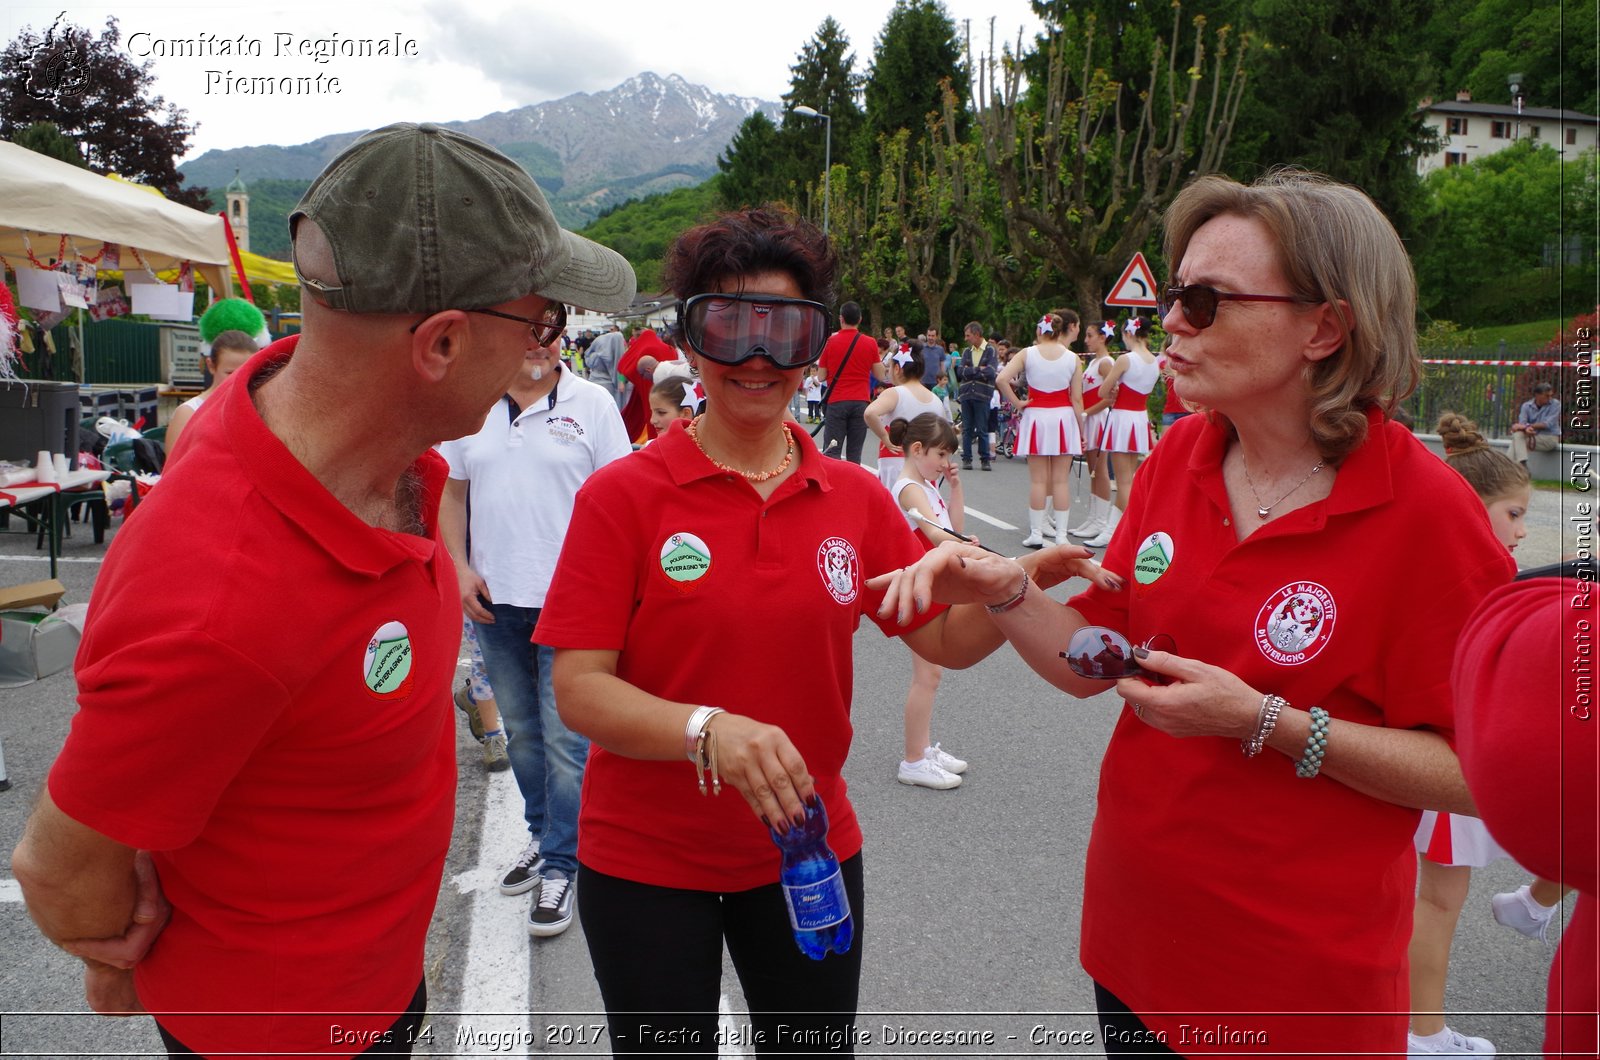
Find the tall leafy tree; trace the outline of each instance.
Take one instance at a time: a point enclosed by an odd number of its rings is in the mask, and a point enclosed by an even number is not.
[[[1081,35],[1056,28],[1043,42],[1042,74],[1024,76],[1029,64],[1010,54],[980,63],[976,105],[980,153],[967,159],[950,99],[934,155],[946,172],[954,217],[971,231],[974,249],[1011,298],[1032,296],[1052,269],[1066,279],[1080,311],[1092,316],[1132,254],[1145,248],[1163,211],[1187,178],[1221,168],[1244,87],[1243,46],[1228,26],[1212,31],[1203,15],[1185,22],[1181,8],[1172,4],[1168,29],[1150,43],[1146,70],[1132,83],[1119,82],[1102,63],[1106,51],[1097,47],[1098,21],[1091,13],[1081,20]]]
[[[942,109],[946,83],[956,93],[959,129],[964,134],[969,79],[963,58],[963,46],[947,10],[940,0],[897,0],[876,43],[872,65],[864,87],[868,133],[876,145],[882,137],[891,137],[903,129],[909,132],[912,147],[927,140],[930,119],[937,121]]]
[[[791,86],[783,96],[785,111],[779,137],[796,162],[795,173],[805,179],[813,179],[822,172],[824,130],[819,119],[793,114],[794,106],[808,106],[831,118],[832,159],[851,166],[863,161],[865,115],[860,102],[863,77],[855,71],[856,57],[841,26],[830,15],[821,23],[813,38],[805,44],[791,69]]]
[[[1414,215],[1420,203],[1416,156],[1433,145],[1417,107],[1425,91],[1430,63],[1423,40],[1428,5],[1376,0],[1255,0],[1250,28],[1261,44],[1251,72],[1255,89],[1242,107],[1238,120],[1241,136],[1254,150],[1235,154],[1228,168],[1243,180],[1274,164],[1298,164],[1362,188],[1381,206],[1404,236],[1415,230]]]
[[[759,205],[766,202],[784,199],[790,189],[778,163],[781,157],[778,141],[778,129],[766,114],[758,110],[748,116],[716,162],[720,171],[719,194],[725,205],[731,208]]]
[[[33,122],[15,135],[13,142],[18,146],[81,168],[87,168],[81,153],[75,143],[63,135],[52,122]]]
[[[1432,94],[1446,98],[1464,89],[1478,102],[1511,104],[1508,77],[1519,73],[1525,105],[1600,114],[1600,79],[1597,75],[1597,43],[1593,0],[1440,0],[1424,34],[1435,63],[1430,82]]]
[[[184,189],[176,160],[186,153],[194,129],[184,110],[153,94],[152,63],[136,64],[118,48],[120,34],[116,17],[110,17],[98,38],[87,29],[59,20],[41,34],[27,27],[0,52],[0,138],[11,140],[36,122],[49,122],[77,147],[89,168],[99,173],[115,173],[156,188],[171,199],[200,207],[208,198],[205,189]]]

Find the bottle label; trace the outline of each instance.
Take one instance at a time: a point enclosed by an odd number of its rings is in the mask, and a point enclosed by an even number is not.
[[[815,883],[800,885],[783,884],[783,888],[792,926],[795,931],[813,931],[827,928],[846,920],[850,914],[849,903],[840,870],[836,868],[832,875]]]

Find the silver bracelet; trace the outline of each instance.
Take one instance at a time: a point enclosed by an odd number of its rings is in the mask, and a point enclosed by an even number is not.
[[[698,764],[702,763],[701,743],[705,727],[712,717],[725,711],[721,708],[702,705],[698,707],[691,713],[685,728],[685,754],[690,761]]]
[[[1278,695],[1266,694],[1263,699],[1258,715],[1256,728],[1252,737],[1241,740],[1241,750],[1245,757],[1254,757],[1261,752],[1272,733],[1282,710],[1290,704]]]
[[[1019,606],[1026,597],[1029,585],[1031,580],[1024,569],[1021,586],[1015,595],[1009,599],[997,605],[985,605],[987,610],[991,614],[1002,614],[1010,611]]]

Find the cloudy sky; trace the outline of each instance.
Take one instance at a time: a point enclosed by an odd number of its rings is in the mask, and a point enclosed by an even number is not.
[[[699,0],[675,5],[626,0],[477,4],[456,0],[265,0],[243,9],[174,0],[119,0],[115,5],[66,2],[66,20],[99,33],[112,13],[118,18],[124,50],[137,61],[152,60],[160,93],[199,123],[189,157],[211,150],[258,144],[298,144],[328,134],[375,127],[396,120],[463,120],[581,92],[607,90],[641,71],[674,74],[718,92],[778,101],[788,86],[789,67],[829,11],[845,30],[863,73],[893,0],[769,3],[758,0]],[[992,17],[997,39],[1013,41],[1024,27],[1029,40],[1040,25],[1026,0],[944,0],[957,26],[970,19],[976,49],[987,51]],[[16,0],[0,6],[0,34],[9,42],[25,25],[43,33],[64,5]],[[307,78],[312,91],[301,95],[254,95],[242,91],[239,79]],[[399,42],[401,57],[332,55],[319,60],[318,51],[354,40]]]

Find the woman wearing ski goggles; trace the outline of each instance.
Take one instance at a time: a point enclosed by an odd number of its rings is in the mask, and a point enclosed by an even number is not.
[[[814,225],[769,208],[732,213],[686,232],[667,254],[667,281],[683,301],[680,320],[706,396],[705,413],[589,479],[580,495],[539,627],[540,643],[555,647],[554,690],[565,721],[593,740],[579,820],[581,864],[577,903],[615,1046],[631,1051],[678,1051],[671,1042],[715,1040],[725,945],[738,972],[756,1033],[768,1041],[830,1041],[851,1054],[864,942],[862,833],[841,775],[851,744],[852,645],[856,628],[881,599],[864,584],[872,574],[913,565],[923,550],[887,489],[857,466],[825,457],[787,415],[804,366],[818,359],[826,337],[836,263],[826,237]],[[780,855],[768,833],[804,823],[813,798],[825,808],[840,881],[855,917],[853,937],[834,934],[826,960],[812,960],[796,946],[779,876]],[[1001,642],[983,609],[966,605],[905,625],[879,618],[880,627],[935,663],[969,667]],[[1045,580],[1102,574],[1083,548],[1062,548]],[[806,631],[804,652],[777,644],[757,610]],[[659,968],[642,969],[639,953],[665,954]]]

